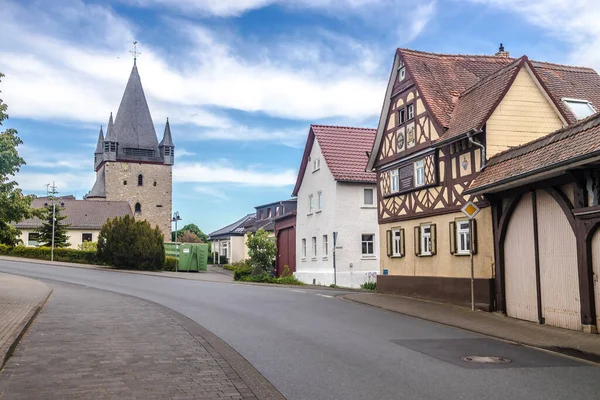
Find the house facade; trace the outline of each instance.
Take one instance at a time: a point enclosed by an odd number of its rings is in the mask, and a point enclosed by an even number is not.
[[[600,102],[599,77],[593,70],[532,61],[525,56],[513,59],[502,49],[494,56],[448,55],[428,53],[405,49],[397,49],[373,148],[366,169],[377,173],[379,235],[381,239],[381,273],[378,277],[378,291],[421,296],[464,304],[470,301],[470,250],[474,252],[475,296],[479,307],[489,309],[495,308],[495,262],[492,211],[488,200],[483,194],[466,191],[485,166],[489,157],[542,136],[577,121],[572,109],[589,102]],[[473,202],[482,209],[475,219],[473,235],[468,228],[468,221],[460,209],[469,202]]]
[[[298,198],[296,221],[296,277],[304,283],[326,285],[336,284],[345,287],[358,287],[367,280],[367,274],[379,270],[379,236],[377,228],[377,197],[374,173],[363,171],[367,160],[366,152],[371,149],[376,130],[370,129],[315,125],[311,125],[293,194]],[[335,258],[336,269],[334,275],[334,231],[336,235]]]
[[[76,249],[84,242],[97,242],[100,231],[105,222],[116,217],[122,217],[126,215],[133,216],[132,211],[128,202],[120,201],[114,201],[100,202],[84,200],[78,200],[71,196],[66,196],[57,198],[56,203],[60,208],[62,215],[67,216],[61,223],[67,226],[66,233],[70,244],[69,248]],[[36,247],[40,245],[39,238],[39,234],[35,231],[42,226],[43,221],[38,218],[31,218],[15,224],[15,227],[21,231],[19,238],[25,246]],[[32,208],[38,209],[52,207],[51,199],[44,197],[34,198],[32,204]]]
[[[491,204],[493,215],[497,308],[512,317],[533,322],[592,333],[597,332],[600,325],[600,232],[597,228],[600,224],[600,113],[524,145],[496,155],[490,159],[486,168],[471,185],[467,193],[484,194]],[[596,110],[590,102],[588,110],[582,109],[581,117]]]
[[[159,143],[140,79],[135,61],[114,121],[111,113],[105,135],[101,127],[94,156],[95,185],[85,197],[89,201],[127,201],[134,212],[136,219],[143,219],[149,222],[153,227],[158,226],[161,230],[166,241],[171,241],[172,187],[172,167],[174,163],[174,147],[169,123],[167,119],[162,141]]]

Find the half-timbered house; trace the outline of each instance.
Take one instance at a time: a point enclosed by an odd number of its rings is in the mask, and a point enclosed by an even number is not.
[[[460,303],[470,302],[470,250],[474,253],[476,303],[483,308],[495,307],[495,278],[492,214],[488,201],[481,194],[464,192],[485,166],[488,158],[511,147],[520,145],[576,122],[579,115],[600,105],[600,76],[591,69],[531,61],[525,56],[513,58],[502,48],[495,56],[454,55],[436,54],[404,49],[397,49],[383,105],[374,146],[369,158],[367,170],[377,172],[378,215],[381,244],[381,273],[378,279],[378,291],[410,294]],[[473,236],[469,232],[467,220],[460,210],[470,200],[482,209],[475,220]]]

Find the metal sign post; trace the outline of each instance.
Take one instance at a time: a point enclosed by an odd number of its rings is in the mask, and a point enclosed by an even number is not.
[[[333,258],[334,278],[334,287],[337,287],[336,260],[336,256],[337,238],[338,232],[333,232]]]
[[[470,257],[471,279],[470,285],[471,293],[471,310],[475,312],[474,286],[474,266],[473,247],[472,245],[474,241],[473,234],[473,221],[480,210],[473,202],[468,202],[461,210],[469,219],[469,249]]]

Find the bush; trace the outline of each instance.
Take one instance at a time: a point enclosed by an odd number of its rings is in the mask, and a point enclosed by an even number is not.
[[[97,250],[97,242],[86,241],[79,245],[78,244],[78,249],[81,250],[88,251],[92,251],[96,252]]]
[[[165,263],[164,270],[167,271],[176,271],[177,263],[178,265],[178,260],[176,257],[168,256],[165,259]]]
[[[116,217],[112,220],[108,220],[101,229],[98,241],[98,258],[107,264],[120,269],[143,270],[163,270],[165,263],[165,251],[162,233],[158,227],[152,228],[148,221],[138,221],[127,215],[123,217]]]
[[[224,266],[223,264],[223,269],[225,269],[231,271],[235,271],[236,267],[234,265],[226,264]]]
[[[361,289],[365,290],[374,291],[376,290],[376,282],[366,282],[360,285]]]
[[[98,265],[102,265],[102,262],[98,259],[95,251],[88,251],[63,248],[54,248],[54,260],[58,261],[80,263]],[[12,247],[0,244],[0,255],[4,255],[27,258],[47,260],[51,259],[51,247],[34,247],[18,246]]]
[[[274,237],[270,237],[268,232],[264,231],[261,227],[257,232],[248,235],[247,244],[251,265],[262,273],[266,273],[269,277],[273,275],[273,266],[277,251],[277,245]]]

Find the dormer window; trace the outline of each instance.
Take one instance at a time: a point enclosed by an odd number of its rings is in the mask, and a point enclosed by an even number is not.
[[[275,210],[275,216],[279,216],[280,214],[280,208],[278,205]]]
[[[577,119],[583,119],[597,112],[596,110],[589,101],[580,99],[563,98],[562,101],[566,104]]]
[[[406,69],[404,65],[405,64],[401,64],[398,69],[398,82],[400,82],[404,80],[406,75]]]
[[[271,218],[271,208],[268,208],[267,211],[267,218]]]

